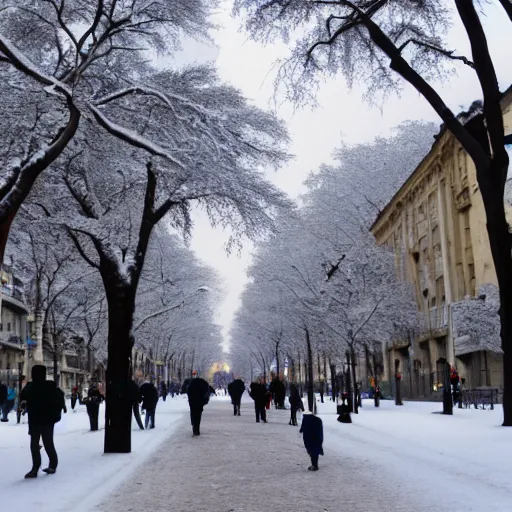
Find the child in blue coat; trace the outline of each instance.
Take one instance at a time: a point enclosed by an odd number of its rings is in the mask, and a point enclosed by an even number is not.
[[[303,415],[303,419],[300,431],[303,435],[304,445],[311,459],[311,465],[307,470],[314,471],[318,471],[318,463],[319,455],[324,455],[322,446],[323,442],[323,427],[322,420],[307,410]]]

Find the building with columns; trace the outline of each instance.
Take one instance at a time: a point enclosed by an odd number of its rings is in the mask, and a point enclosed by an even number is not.
[[[371,228],[378,244],[389,246],[395,252],[398,278],[414,282],[416,300],[424,324],[419,333],[389,343],[384,353],[385,379],[389,381],[397,366],[407,377],[403,382],[410,390],[411,395],[425,395],[443,381],[444,360],[456,366],[467,387],[502,386],[502,369],[499,343],[491,346],[473,338],[469,344],[466,337],[456,337],[452,317],[453,305],[470,297],[476,297],[481,285],[497,285],[486,228],[486,217],[473,162],[450,132],[442,129],[430,151],[379,215]],[[503,112],[507,134],[512,133],[512,91],[508,90],[502,99]],[[469,112],[461,116],[469,130],[479,118],[478,103]]]

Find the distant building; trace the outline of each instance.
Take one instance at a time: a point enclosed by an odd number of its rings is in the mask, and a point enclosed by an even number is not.
[[[24,294],[23,283],[13,275],[9,266],[4,264],[0,276],[1,281],[0,294],[1,313],[0,326],[0,381],[6,383],[18,380],[20,365],[23,373],[23,366],[25,361],[25,357],[27,334],[27,318],[29,311],[27,306],[24,301]]]
[[[403,374],[403,385],[410,395],[427,395],[443,381],[442,371],[445,361],[456,366],[467,387],[502,386],[503,380],[501,351],[498,344],[485,343],[474,335],[468,344],[468,336],[454,337],[451,309],[453,304],[476,295],[481,285],[498,285],[486,230],[486,217],[473,162],[451,133],[445,130],[438,137],[431,150],[379,215],[371,229],[379,245],[389,246],[395,252],[397,272],[400,278],[414,283],[416,300],[425,324],[420,332],[388,344],[384,358],[385,380],[392,381],[396,365]],[[510,89],[504,96],[502,102],[506,133],[512,133],[512,93]],[[478,105],[474,105],[474,111],[466,114],[466,125],[470,130],[478,115]]]

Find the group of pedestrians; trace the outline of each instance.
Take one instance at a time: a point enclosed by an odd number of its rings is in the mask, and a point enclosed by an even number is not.
[[[6,384],[0,383],[0,402],[1,422],[8,422],[8,415],[13,408],[14,408],[17,396],[17,391],[15,385],[12,383],[7,386]]]

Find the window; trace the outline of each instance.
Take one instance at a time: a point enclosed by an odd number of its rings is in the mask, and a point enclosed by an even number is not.
[[[9,321],[7,324],[7,331],[10,332],[11,330],[11,324]]]

